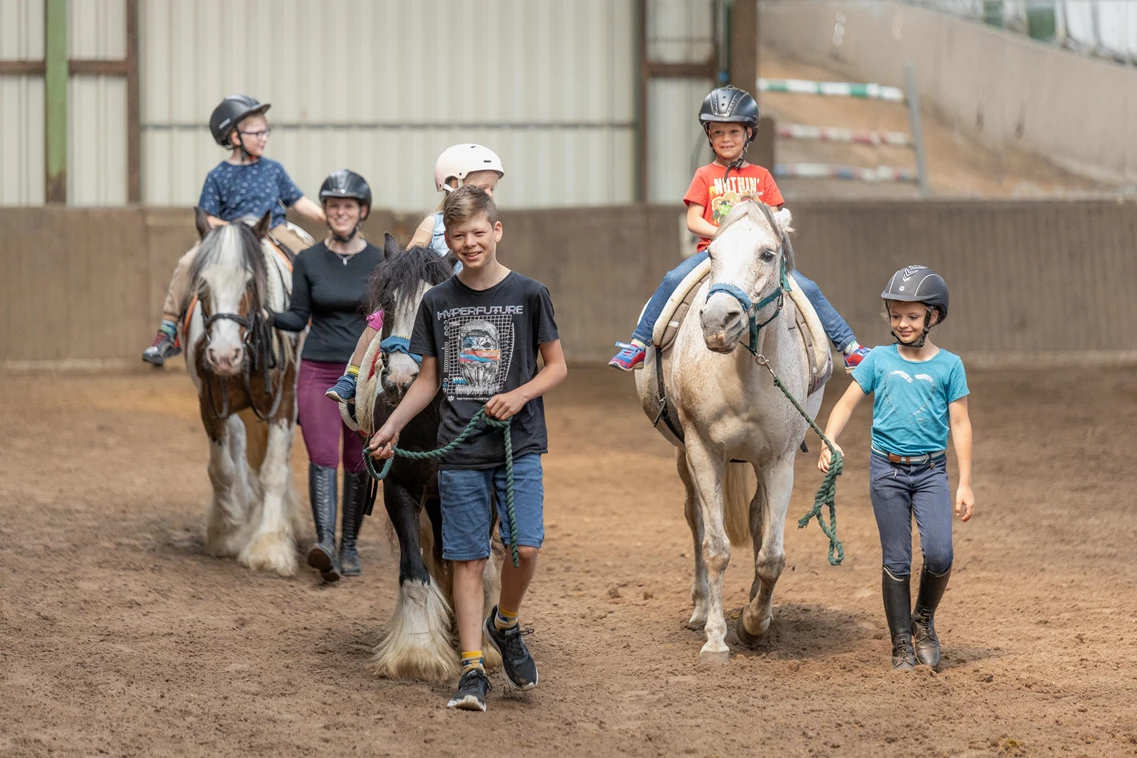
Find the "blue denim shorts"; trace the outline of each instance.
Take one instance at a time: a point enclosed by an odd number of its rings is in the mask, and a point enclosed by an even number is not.
[[[499,510],[501,539],[507,546],[511,544],[507,505],[507,481],[505,465],[483,469],[440,470],[439,475],[444,559],[462,561],[476,560],[489,557],[493,496],[495,492]],[[541,547],[544,537],[543,514],[543,473],[540,454],[529,454],[514,459],[514,507],[519,546]]]

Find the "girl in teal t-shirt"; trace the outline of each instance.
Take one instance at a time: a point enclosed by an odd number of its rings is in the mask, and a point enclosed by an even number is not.
[[[975,503],[971,485],[972,433],[968,412],[968,388],[963,363],[958,356],[934,345],[928,335],[931,328],[943,322],[948,312],[948,289],[942,277],[924,266],[910,266],[894,273],[881,295],[896,345],[872,350],[852,373],[853,381],[830,415],[825,434],[835,443],[860,401],[868,394],[873,394],[872,453],[870,457],[870,494],[882,545],[882,594],[893,646],[892,669],[911,672],[918,661],[935,668],[940,662],[940,646],[932,618],[946,588],[953,563],[952,534],[952,500],[946,469],[946,445],[951,434],[960,475],[953,508],[963,522],[970,520]],[[919,530],[923,562],[919,592],[914,611],[910,598],[911,550],[911,521],[914,515]],[[824,446],[818,468],[828,472],[831,454]]]

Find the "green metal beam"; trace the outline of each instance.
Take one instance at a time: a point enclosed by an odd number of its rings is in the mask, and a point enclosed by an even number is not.
[[[65,203],[67,199],[68,84],[68,0],[45,0],[45,63],[44,86],[45,112],[45,168],[46,174],[45,197],[47,203]]]

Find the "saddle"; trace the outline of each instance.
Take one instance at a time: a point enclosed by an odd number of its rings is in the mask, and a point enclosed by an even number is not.
[[[655,411],[655,426],[662,420],[678,444],[683,442],[683,433],[668,400],[664,380],[663,364],[669,354],[681,326],[697,296],[705,290],[705,285],[710,276],[711,262],[708,258],[694,269],[680,284],[668,300],[654,329],[652,339],[653,346],[648,358],[654,364],[657,404]],[[823,386],[832,374],[832,361],[828,338],[813,307],[799,287],[791,287],[784,311],[792,315],[787,328],[797,332],[808,360],[810,375],[807,395],[811,395]]]

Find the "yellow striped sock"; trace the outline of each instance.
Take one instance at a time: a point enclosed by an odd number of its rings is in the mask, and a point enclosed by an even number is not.
[[[476,651],[463,651],[461,654],[461,667],[463,673],[471,669],[477,669],[484,670],[482,651],[477,649]]]
[[[346,369],[345,375],[358,376],[360,370],[358,366],[350,365]]]
[[[503,630],[515,626],[517,622],[519,611],[507,611],[499,606],[494,619],[494,625],[496,629]]]

